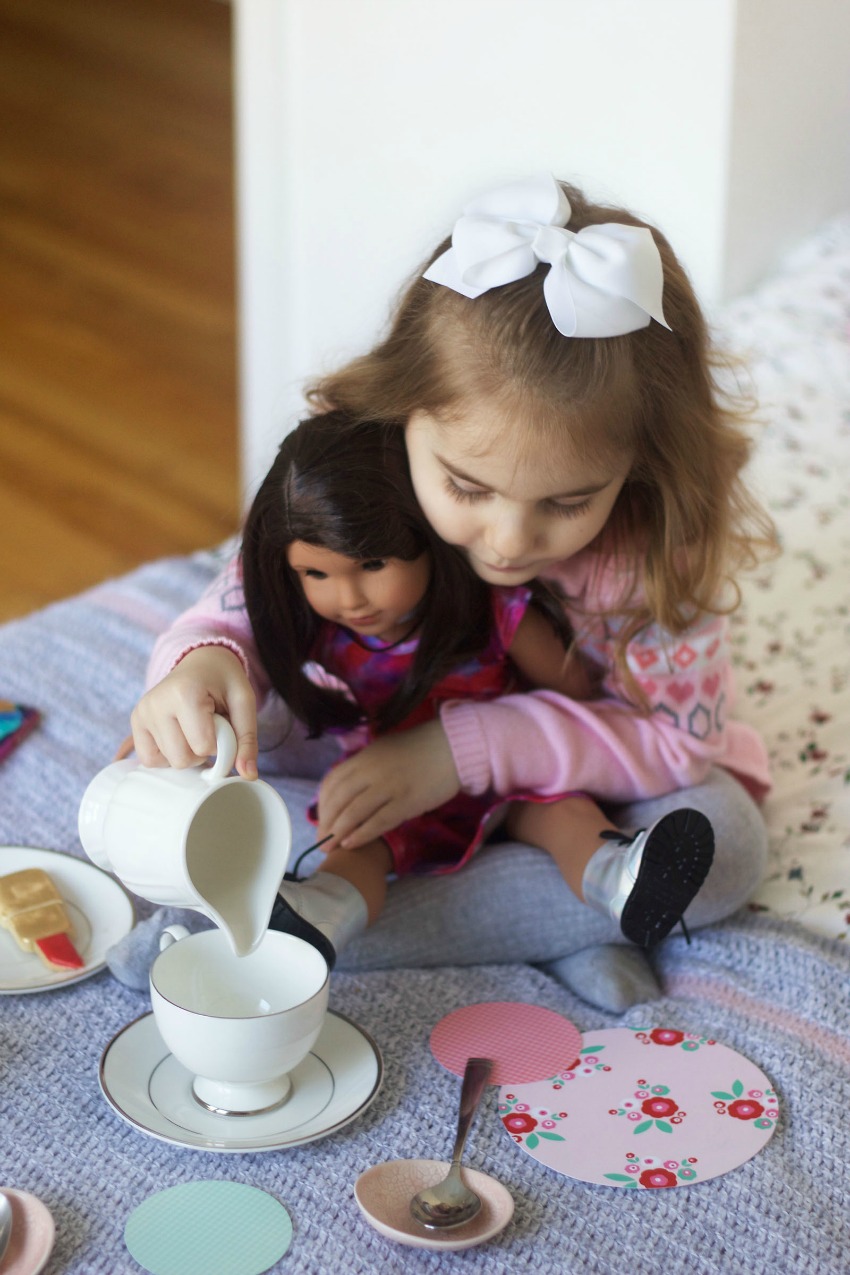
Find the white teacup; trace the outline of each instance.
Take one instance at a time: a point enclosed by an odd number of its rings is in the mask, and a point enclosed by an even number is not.
[[[283,1104],[292,1089],[289,1073],[306,1057],[323,1027],[328,1002],[329,974],[325,960],[312,945],[290,934],[269,930],[252,954],[237,958],[216,929],[191,935],[181,926],[170,926],[162,933],[160,953],[151,967],[150,982],[152,1008],[160,1034],[171,1053],[193,1076],[193,1095],[203,1107],[220,1115],[258,1114]]]
[[[113,763],[94,777],[83,796],[78,819],[79,837],[87,854],[97,866],[112,872],[133,892],[154,903],[193,908],[209,917],[226,935],[235,953],[242,955],[253,950],[265,933],[291,848],[291,822],[280,794],[261,780],[247,781],[231,773],[238,743],[228,720],[216,715],[217,757],[212,768],[146,768],[133,758]]]

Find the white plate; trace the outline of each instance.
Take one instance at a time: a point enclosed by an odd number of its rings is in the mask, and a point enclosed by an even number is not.
[[[314,1141],[337,1131],[365,1111],[377,1095],[383,1078],[382,1058],[376,1043],[364,1030],[340,1014],[329,1010],[321,1033],[309,1056],[291,1072],[293,1091],[286,1103],[276,1111],[258,1115],[221,1116],[203,1110],[191,1093],[191,1074],[173,1058],[160,1036],[152,1012],[125,1026],[107,1045],[100,1062],[100,1086],[107,1101],[121,1118],[146,1134],[172,1144],[209,1151],[238,1153],[281,1149]]]
[[[72,941],[85,962],[84,968],[73,970],[50,970],[38,954],[23,951],[7,929],[0,927],[0,994],[18,994],[44,991],[74,983],[89,977],[104,968],[106,952],[132,929],[135,919],[133,904],[121,884],[90,862],[60,852],[37,848],[2,846],[0,850],[0,876],[31,868],[40,868],[48,872],[63,899],[74,927]]]

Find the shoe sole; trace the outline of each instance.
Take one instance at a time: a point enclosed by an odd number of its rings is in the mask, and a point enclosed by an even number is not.
[[[287,933],[304,940],[317,949],[327,963],[329,971],[333,969],[336,961],[336,951],[330,941],[320,930],[294,910],[282,896],[278,895],[273,908],[268,928]]]
[[[647,949],[652,948],[672,930],[705,881],[714,856],[714,833],[709,821],[700,811],[684,808],[664,815],[651,830],[645,846],[635,885],[623,908],[620,924],[623,934],[632,942]]]

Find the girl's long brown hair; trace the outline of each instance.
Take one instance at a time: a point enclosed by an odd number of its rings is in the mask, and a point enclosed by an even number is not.
[[[287,561],[287,548],[297,540],[361,561],[389,558],[411,561],[428,552],[432,569],[427,590],[411,618],[411,633],[418,630],[419,640],[411,672],[370,722],[378,734],[400,724],[445,673],[489,645],[493,620],[489,587],[473,573],[463,556],[435,534],[419,509],[410,480],[402,432],[371,422],[354,423],[345,413],[333,412],[306,420],[285,438],[248,512],[243,533],[241,559],[246,606],[258,651],[273,686],[313,737],[332,727],[351,727],[368,719],[363,708],[335,690],[315,684],[305,673],[323,621],[307,603],[299,580]],[[547,605],[542,589],[540,603],[566,643],[568,637],[563,622]]]
[[[417,275],[402,295],[386,336],[372,351],[316,382],[308,391],[312,403],[342,408],[356,419],[371,418],[401,429],[415,410],[447,418],[481,396],[517,419],[515,446],[521,446],[523,430],[544,431],[553,448],[565,443],[580,457],[633,456],[630,472],[599,541],[600,551],[616,554],[623,570],[623,593],[607,615],[621,618],[616,641],[617,665],[636,702],[646,706],[625,663],[626,645],[653,621],[675,635],[689,626],[698,612],[731,612],[739,602],[735,576],[777,545],[771,521],[741,480],[752,446],[746,427],[751,411],[748,401],[722,393],[718,382],[727,370],[713,351],[707,327],[687,275],[664,237],[651,226],[664,269],[664,310],[671,332],[656,323],[629,335],[602,339],[567,339],[555,329],[544,302],[542,281],[548,267],[542,264],[533,274],[471,300]],[[561,183],[572,207],[569,230],[609,221],[647,225],[625,210],[592,203],[575,187]],[[446,239],[434,250],[428,264],[451,245]]]

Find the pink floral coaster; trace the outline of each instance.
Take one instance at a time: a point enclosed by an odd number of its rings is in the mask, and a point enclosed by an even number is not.
[[[595,1184],[632,1188],[663,1188],[690,1185],[721,1175],[750,1160],[771,1138],[779,1115],[776,1095],[764,1074],[739,1053],[707,1037],[663,1028],[640,1030],[618,1028],[585,1033],[577,1064],[543,1081],[529,1084],[505,1084],[500,1093],[499,1114],[509,1135],[537,1161],[572,1178]]]
[[[469,1057],[486,1057],[493,1060],[490,1084],[517,1084],[541,1080],[569,1067],[578,1056],[582,1038],[574,1024],[554,1011],[520,1002],[481,1002],[455,1010],[437,1023],[430,1037],[431,1049],[438,1062],[457,1075],[462,1075]]]

